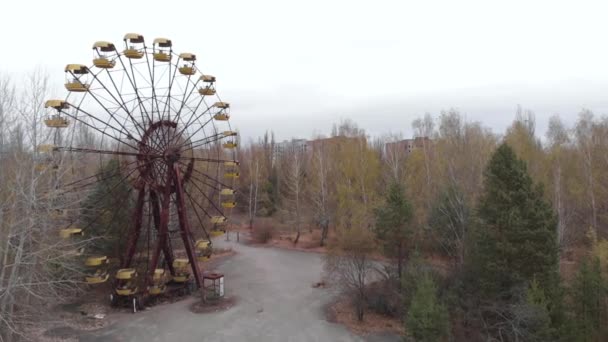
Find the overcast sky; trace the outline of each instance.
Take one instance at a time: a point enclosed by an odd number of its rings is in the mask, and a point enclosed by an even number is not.
[[[581,108],[591,109],[597,114],[608,114],[608,4],[604,1],[542,1],[536,0],[484,1],[388,1],[280,0],[150,1],[116,0],[92,1],[3,0],[0,6],[0,71],[16,76],[38,66],[48,69],[56,85],[63,82],[63,67],[68,63],[91,64],[93,41],[107,39],[122,47],[122,37],[127,31],[143,34],[149,43],[156,37],[172,38],[175,52],[196,52],[201,71],[217,76],[217,92],[232,105],[232,122],[246,139],[273,129],[279,139],[294,137],[310,137],[313,132],[329,133],[332,123],[350,117],[373,135],[396,131],[410,136],[412,119],[429,112],[435,116],[443,109],[457,108],[471,120],[480,120],[500,133],[512,121],[517,103],[536,112],[539,133],[544,134],[548,117],[558,112],[567,123],[573,123]]]

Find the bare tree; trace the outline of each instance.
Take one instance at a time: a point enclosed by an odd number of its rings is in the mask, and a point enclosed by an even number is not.
[[[430,208],[432,192],[432,158],[430,142],[434,131],[434,121],[430,114],[426,113],[424,117],[416,119],[412,123],[412,127],[414,130],[415,137],[422,138],[422,151],[424,156],[424,160],[426,185],[427,208]]]
[[[563,167],[565,150],[570,141],[569,133],[564,126],[559,116],[555,115],[549,119],[549,128],[547,134],[549,149],[548,153],[551,160],[553,185],[553,205],[557,215],[557,241],[561,252],[566,242],[568,233],[568,217],[564,192]]]
[[[371,256],[375,249],[374,240],[370,231],[367,228],[356,225],[349,229],[340,229],[338,238],[335,243],[329,246],[328,253],[325,258],[324,269],[327,280],[333,284],[337,285],[344,294],[350,297],[354,306],[359,321],[363,320],[364,316],[366,297],[366,286],[368,282],[374,275],[375,269]]]
[[[399,182],[403,179],[405,168],[405,162],[407,154],[407,147],[399,143],[404,140],[403,135],[399,133],[400,134],[389,134],[378,139],[375,144],[380,146],[380,152],[384,166],[388,176],[387,183],[394,182]]]
[[[587,193],[589,202],[591,209],[591,229],[597,237],[598,221],[598,210],[597,206],[594,169],[595,167],[595,160],[593,150],[594,136],[593,128],[594,122],[593,115],[590,111],[586,110],[580,113],[578,122],[575,129],[575,134],[578,147],[583,157],[583,162],[585,177],[587,185]]]
[[[328,233],[331,216],[330,213],[330,203],[333,197],[330,191],[329,177],[330,171],[330,162],[328,154],[328,146],[322,145],[315,147],[312,152],[311,173],[310,197],[314,214],[314,219],[316,223],[321,229],[321,233],[320,246],[324,246]]]
[[[289,215],[296,233],[294,241],[294,246],[299,241],[301,230],[301,226],[303,219],[303,212],[305,200],[305,182],[306,172],[305,167],[306,163],[305,159],[306,155],[299,145],[292,143],[286,152],[281,156],[280,178],[281,190],[283,208]]]
[[[248,211],[249,229],[252,229],[253,227],[254,220],[257,214],[258,197],[258,193],[260,178],[260,165],[259,154],[254,144],[251,144],[248,152],[248,168],[249,184],[248,188],[249,192],[248,201]]]
[[[37,70],[27,77],[22,91],[18,95],[4,77],[0,83],[0,122],[0,134],[2,138],[0,199],[0,341],[15,339],[24,333],[22,329],[40,320],[41,309],[77,292],[78,277],[81,275],[74,257],[74,250],[80,247],[82,242],[60,240],[58,234],[59,227],[49,219],[49,208],[54,204],[49,193],[52,183],[51,172],[36,170],[34,167],[39,160],[37,147],[48,139],[48,130],[43,127],[44,101],[49,97],[47,76],[44,72]],[[63,172],[60,164],[57,173]],[[8,118],[12,124],[6,124]],[[9,137],[8,141],[3,137]]]

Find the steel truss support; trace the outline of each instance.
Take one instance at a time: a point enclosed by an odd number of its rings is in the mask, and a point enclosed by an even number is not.
[[[203,285],[202,276],[196,257],[191,237],[191,232],[188,219],[186,214],[185,199],[184,201],[185,196],[182,183],[181,183],[179,166],[176,162],[173,166],[173,172],[175,179],[175,185],[179,223],[180,227],[180,231],[192,269],[198,288],[203,290]]]
[[[160,212],[159,201],[158,196],[154,190],[151,190],[149,196],[150,196],[150,200],[152,204],[152,211],[154,223],[155,227],[158,233],[160,230],[160,223],[161,217]],[[174,258],[170,244],[170,240],[166,238],[165,244],[161,247],[164,255],[165,261],[167,265],[172,276],[176,274],[173,266],[173,262]]]
[[[136,250],[137,242],[139,238],[141,232],[143,213],[143,208],[145,196],[145,186],[139,190],[136,204],[134,212],[133,219],[134,224],[129,234],[127,245],[127,249],[123,259],[121,263],[121,268],[127,268],[131,263]]]

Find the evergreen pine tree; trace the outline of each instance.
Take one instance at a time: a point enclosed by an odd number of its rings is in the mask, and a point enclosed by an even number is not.
[[[415,291],[408,312],[406,322],[406,329],[408,333],[415,341],[424,342],[435,342],[440,341],[448,335],[449,331],[449,315],[446,306],[441,303],[438,298],[436,285],[432,278],[427,274],[418,279]]]
[[[554,331],[551,323],[550,306],[551,304],[544,291],[536,280],[533,280],[528,288],[527,287],[525,302],[518,307],[525,313],[519,317],[519,319],[525,327],[521,331],[526,331],[525,340],[530,341],[536,341],[541,342],[553,340]]]
[[[493,155],[484,173],[484,190],[477,209],[477,223],[473,258],[474,268],[474,276],[483,294],[488,299],[509,299],[515,287],[527,286],[533,279],[537,279],[546,292],[550,293],[555,287],[558,262],[556,235],[556,222],[550,205],[544,201],[541,186],[535,187],[523,161],[518,159],[511,148],[503,143]]]
[[[581,265],[572,286],[572,296],[575,331],[572,340],[588,342],[597,341],[605,341],[608,336],[608,329],[605,328],[605,320],[608,308],[607,303],[606,283],[602,275],[599,258],[593,258],[590,260],[584,260]]]
[[[95,187],[86,199],[82,209],[83,222],[86,229],[85,234],[97,238],[87,249],[87,253],[94,253],[104,255],[121,257],[122,245],[126,241],[121,241],[121,236],[126,236],[132,224],[131,216],[133,204],[130,198],[130,188],[120,167],[119,160],[111,159],[101,167]]]
[[[411,235],[411,228],[409,224],[412,217],[412,211],[410,203],[406,200],[404,189],[400,184],[395,182],[390,186],[386,197],[386,201],[385,205],[376,209],[376,234],[378,238],[384,246],[385,251],[388,255],[397,258],[399,279],[402,275],[402,267],[406,252],[406,244]]]

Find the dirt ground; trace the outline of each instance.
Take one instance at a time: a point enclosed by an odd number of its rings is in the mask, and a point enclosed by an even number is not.
[[[231,248],[237,253],[220,261],[214,269],[225,274],[225,289],[227,298],[236,298],[233,304],[208,313],[192,313],[191,308],[198,301],[196,297],[172,303],[160,304],[137,314],[123,313],[110,314],[108,318],[110,325],[91,332],[80,331],[77,337],[80,341],[265,341],[400,341],[397,335],[374,333],[362,336],[351,332],[340,324],[329,322],[326,318],[325,308],[336,296],[331,288],[313,288],[312,284],[319,281],[322,269],[322,255],[274,248],[259,248],[236,242],[233,235],[228,243],[223,236],[214,239],[214,246],[221,248]]]

